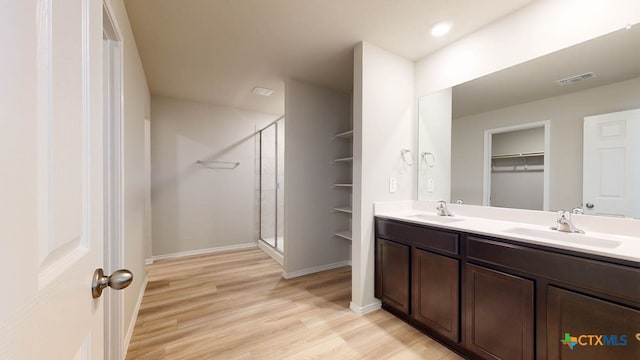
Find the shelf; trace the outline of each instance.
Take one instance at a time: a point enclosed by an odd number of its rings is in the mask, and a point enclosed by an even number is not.
[[[337,207],[333,209],[334,211],[339,212],[350,214],[352,214],[352,210],[351,208],[341,207]]]
[[[334,138],[345,138],[343,139],[352,138],[353,136],[353,130],[347,130],[349,131],[342,132],[335,135],[334,134]]]
[[[341,238],[352,241],[351,232],[352,231],[347,230],[346,231],[342,231],[334,233],[333,232],[333,236],[341,237]]]
[[[331,211],[335,213],[340,213],[339,218],[334,220],[342,222],[346,219],[351,219],[353,213],[352,208],[346,197],[348,192],[349,194],[354,184],[337,182],[333,184],[334,189],[344,189],[344,193],[340,192],[340,200]],[[347,167],[343,170],[346,170],[352,166],[354,159],[353,155],[349,156],[345,156],[351,152],[342,148],[343,144],[340,144],[340,151],[336,155],[345,157],[342,157],[335,158],[332,162],[332,164],[342,164]],[[341,238],[347,240],[352,241],[351,226],[347,226],[346,229],[342,228],[341,231],[334,232],[331,236]],[[354,130],[348,130],[334,135],[333,139],[345,140],[345,144],[349,142],[353,139]],[[345,176],[338,179],[348,179],[344,173]],[[342,166],[340,166],[341,170],[340,169],[342,175]]]
[[[528,166],[507,166],[497,167],[493,166],[491,170],[493,174],[494,173],[506,173],[529,172],[544,172],[544,165],[530,165]]]
[[[510,154],[498,155],[492,156],[492,159],[500,159],[517,158],[536,157],[540,156],[544,156],[544,152],[530,152],[526,153],[518,153]]]

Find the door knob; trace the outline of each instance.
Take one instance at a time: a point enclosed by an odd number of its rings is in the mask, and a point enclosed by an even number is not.
[[[133,279],[133,275],[130,270],[125,269],[121,269],[116,271],[110,276],[105,276],[102,268],[100,268],[95,270],[92,281],[92,294],[93,298],[97,298],[101,296],[103,289],[108,286],[116,290],[120,290],[125,288],[130,285]]]
[[[586,204],[585,206],[590,209],[594,208],[594,204],[590,203],[586,203]]]

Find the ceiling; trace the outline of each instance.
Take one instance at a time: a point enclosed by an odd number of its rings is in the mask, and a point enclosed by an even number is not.
[[[465,83],[453,88],[453,118],[457,118],[532,101],[543,99],[635,78],[640,77],[640,26],[635,26],[629,29],[623,29],[559,51]],[[568,85],[560,86],[554,81],[588,72],[595,72],[595,77]]]
[[[290,78],[304,81],[348,93],[352,92],[353,72],[353,47],[361,41],[366,41],[411,60],[416,60],[528,4],[533,0],[244,0],[126,0],[125,2],[149,85],[152,94],[275,114],[284,114],[284,81]],[[453,28],[449,34],[437,39],[430,37],[430,27],[443,20],[453,22]],[[260,97],[250,93],[255,86],[274,88],[274,94],[269,97]]]

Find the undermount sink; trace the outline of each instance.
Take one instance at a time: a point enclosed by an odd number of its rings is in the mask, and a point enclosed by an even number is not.
[[[431,215],[421,214],[417,214],[415,215],[411,215],[407,217],[412,218],[413,218],[427,221],[445,223],[451,223],[460,221],[464,220],[459,218],[454,217],[444,216]]]
[[[608,248],[615,248],[621,245],[620,241],[599,238],[590,236],[583,234],[561,232],[553,230],[542,230],[536,229],[515,227],[505,230],[505,232],[513,234],[535,237],[567,243],[578,244],[595,247]]]

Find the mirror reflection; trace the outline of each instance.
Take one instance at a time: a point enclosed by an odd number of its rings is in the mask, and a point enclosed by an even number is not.
[[[492,130],[488,132],[486,140],[492,145],[487,145],[490,150],[489,157],[485,162],[490,167],[484,170],[489,176],[486,190],[488,199],[488,205],[499,207],[527,209],[532,210],[544,210],[546,198],[545,190],[548,186],[548,181],[545,177],[545,165],[544,160],[545,156],[545,126],[549,123],[536,123],[519,126]]]
[[[629,29],[624,29],[457,86],[452,89],[450,201],[462,200],[467,204],[554,211],[581,208],[587,214],[640,218],[640,25]],[[419,152],[430,151],[429,143],[439,135],[429,130],[434,127],[421,98],[419,109]],[[418,185],[419,199],[428,199],[428,187],[433,187],[432,170],[420,162]]]

